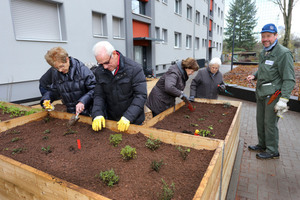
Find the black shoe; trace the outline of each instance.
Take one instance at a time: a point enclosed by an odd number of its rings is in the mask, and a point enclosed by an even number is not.
[[[258,145],[254,145],[256,146],[248,146],[248,148],[250,151],[263,152],[265,151],[265,149]]]
[[[280,155],[279,153],[274,153],[263,152],[256,154],[256,158],[259,159],[279,159]]]

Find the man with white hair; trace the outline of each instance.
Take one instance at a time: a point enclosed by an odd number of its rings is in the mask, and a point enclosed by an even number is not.
[[[224,92],[226,88],[224,83],[222,74],[219,70],[220,66],[221,66],[221,62],[220,58],[216,58],[218,57],[212,59],[209,63],[209,67],[203,68],[199,70],[195,78],[192,80],[190,88],[190,95],[189,100],[194,102],[194,98],[218,99],[218,93],[220,92]]]
[[[105,119],[118,121],[118,130],[123,132],[128,130],[130,123],[141,125],[145,118],[144,107],[147,97],[147,90],[146,79],[141,65],[130,59],[124,56],[118,51],[107,41],[102,41],[95,44],[93,48],[93,52],[98,64],[96,71],[95,69],[96,85],[94,91],[94,101],[92,113],[93,120],[92,127],[94,131],[98,131],[105,127]]]

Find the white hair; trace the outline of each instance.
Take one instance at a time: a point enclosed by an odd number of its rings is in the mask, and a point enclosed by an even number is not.
[[[106,53],[109,55],[111,55],[115,49],[108,41],[101,41],[99,42],[94,45],[92,50],[95,57],[98,56],[98,55],[102,48],[105,48],[106,49]]]
[[[216,57],[214,59],[213,57],[209,63],[209,65],[213,65],[216,64],[220,67],[222,63],[221,62],[220,58]]]

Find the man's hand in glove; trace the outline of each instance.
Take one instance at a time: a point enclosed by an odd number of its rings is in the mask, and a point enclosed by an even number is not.
[[[94,131],[98,131],[102,129],[102,127],[105,128],[105,120],[103,116],[98,116],[96,117],[95,117],[92,123],[92,128]]]
[[[190,96],[188,99],[189,101],[194,102],[194,96]]]
[[[281,97],[280,97],[279,101],[276,104],[274,108],[275,112],[277,112],[277,116],[283,118],[282,116],[283,114],[284,113],[288,111],[288,108],[287,104],[289,100],[285,98]]]
[[[123,116],[122,116],[120,120],[117,122],[118,126],[118,130],[122,132],[127,131],[129,127],[130,123],[130,121]]]
[[[221,92],[225,92],[226,88],[225,84],[221,84],[219,85],[218,86],[218,90]]]

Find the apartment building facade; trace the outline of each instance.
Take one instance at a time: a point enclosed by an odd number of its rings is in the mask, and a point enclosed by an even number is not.
[[[0,101],[17,102],[36,99],[40,97],[38,86],[40,77],[51,67],[45,61],[44,56],[48,50],[56,46],[60,46],[66,49],[69,55],[78,59],[90,66],[96,62],[92,53],[92,47],[97,41],[105,40],[110,42],[121,52],[128,57],[142,64],[144,70],[152,69],[154,75],[163,74],[171,64],[171,62],[189,57],[208,60],[214,57],[220,57],[222,52],[224,17],[224,0],[112,0],[108,1],[100,0],[1,0],[0,4],[0,26],[5,28],[0,29],[1,36],[0,63],[1,70],[0,77]]]

